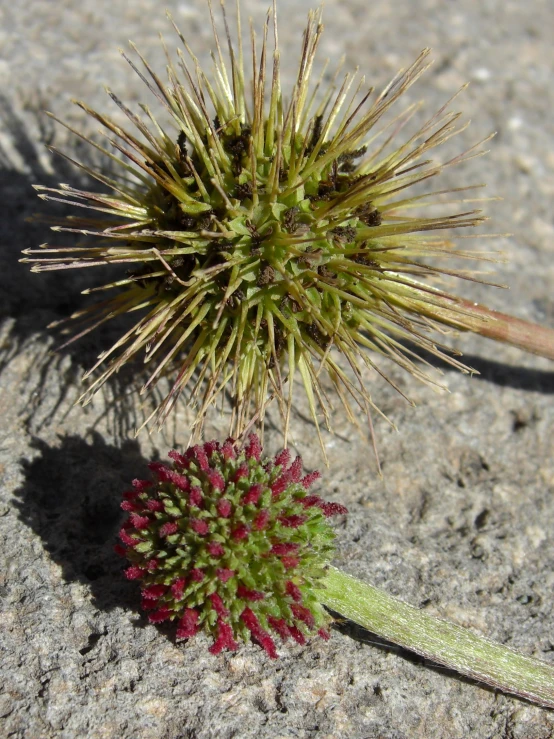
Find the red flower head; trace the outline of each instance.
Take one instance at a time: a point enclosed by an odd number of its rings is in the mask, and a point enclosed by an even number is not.
[[[149,466],[156,479],[152,483],[134,480],[133,498],[126,497],[121,507],[130,515],[121,529],[119,551],[131,562],[125,571],[126,578],[141,581],[143,607],[152,623],[175,621],[179,638],[189,638],[203,629],[213,637],[212,655],[237,648],[239,639],[253,639],[273,658],[277,657],[274,635],[303,644],[309,635],[325,634],[330,618],[316,599],[314,588],[332,553],[333,532],[325,520],[328,515],[345,512],[344,507],[324,502],[318,495],[308,494],[308,488],[320,477],[317,472],[302,476],[302,461],[298,456],[293,462],[287,449],[272,459],[262,459],[262,448],[258,438],[252,434],[241,452],[231,439],[221,445],[214,441],[193,447],[182,454],[171,451],[172,467],[157,463]]]

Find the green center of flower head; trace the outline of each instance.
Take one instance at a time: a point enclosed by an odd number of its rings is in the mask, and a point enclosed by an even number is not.
[[[330,617],[317,600],[317,589],[333,551],[333,532],[325,520],[327,516],[347,512],[345,507],[308,494],[308,489],[319,476],[318,471],[303,475],[301,457],[292,461],[286,449],[272,459],[261,460],[261,447],[257,436],[251,435],[244,451],[238,451],[233,441],[211,442],[189,448],[185,453],[171,452],[173,468],[155,462],[149,466],[156,478],[154,482],[135,480],[122,505],[130,515],[120,532],[121,544],[116,549],[132,563],[125,571],[127,578],[141,580],[142,604],[152,624],[175,619],[178,638],[188,638],[202,630],[215,638],[210,651],[216,654],[227,648],[233,650],[238,647],[236,639],[249,640],[252,636],[272,658],[277,656],[271,632],[304,644],[306,636],[315,633],[327,639]]]
[[[178,68],[170,60],[165,84],[141,57],[147,76],[128,60],[169,115],[175,129],[166,131],[146,106],[142,117],[127,108],[113,93],[109,94],[134,127],[131,131],[80,103],[108,132],[108,139],[120,156],[92,141],[115,162],[110,176],[84,168],[112,192],[103,196],[62,185],[60,189],[39,188],[44,199],[61,199],[103,214],[96,221],[75,219],[58,228],[101,238],[102,243],[68,248],[47,247],[34,261],[36,271],[118,263],[131,265],[126,277],[103,286],[119,293],[90,310],[91,327],[122,314],[144,315],[97,363],[109,365],[83,396],[85,400],[130,358],[143,351],[155,365],[145,389],[177,363],[178,371],[172,389],[155,412],[161,424],[182,390],[188,387],[197,412],[196,429],[200,434],[206,410],[227,387],[235,402],[231,433],[239,437],[251,421],[253,406],[261,422],[268,397],[275,395],[287,428],[293,396],[293,380],[299,374],[318,430],[320,408],[327,421],[329,404],[320,377],[324,368],[352,419],[356,416],[352,404],[368,415],[373,405],[361,369],[375,366],[366,349],[390,356],[407,370],[422,376],[403,343],[410,341],[437,355],[442,353],[424,333],[436,321],[464,327],[467,315],[444,290],[421,283],[420,278],[456,272],[429,265],[428,257],[469,256],[424,232],[475,226],[475,211],[422,216],[415,208],[436,204],[436,198],[405,192],[413,186],[438,174],[443,166],[429,159],[428,152],[457,134],[456,115],[443,108],[401,145],[395,139],[413,114],[413,107],[397,116],[391,129],[375,126],[425,69],[427,51],[376,97],[352,74],[325,89],[311,75],[322,30],[320,11],[309,14],[296,80],[288,97],[282,95],[276,25],[272,64],[268,22],[259,48],[253,36],[251,86],[246,77],[240,27],[234,45],[226,18],[227,60],[214,22],[216,54],[214,74],[206,75],[184,37],[177,31],[195,70],[181,53]],[[463,160],[462,154],[445,162],[451,165]],[[341,354],[352,371],[346,372]]]

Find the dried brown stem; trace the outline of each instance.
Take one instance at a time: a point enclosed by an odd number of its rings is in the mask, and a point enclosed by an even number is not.
[[[462,299],[457,299],[450,302],[458,308],[468,312],[463,317],[464,329],[494,340],[509,344],[531,353],[554,361],[554,329],[523,320],[488,308],[477,303]],[[445,317],[444,313],[437,311],[436,318],[443,321]]]

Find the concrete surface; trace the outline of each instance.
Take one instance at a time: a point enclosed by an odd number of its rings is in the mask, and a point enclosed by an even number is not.
[[[98,109],[113,112],[103,87],[107,83],[128,102],[150,101],[147,90],[117,54],[130,37],[161,71],[164,65],[157,32],[174,41],[161,4],[153,0],[67,0],[10,2],[0,2],[0,123],[1,259],[0,470],[1,614],[0,733],[7,737],[189,738],[372,737],[495,737],[541,739],[554,735],[553,713],[480,687],[380,644],[370,635],[342,626],[329,642],[281,649],[282,659],[271,663],[257,647],[244,648],[236,655],[210,656],[204,638],[176,645],[169,632],[147,624],[138,611],[137,587],[121,579],[121,563],[111,551],[120,516],[117,496],[152,456],[186,439],[189,414],[181,408],[162,435],[131,437],[141,414],[130,373],[116,381],[86,409],[73,407],[82,370],[116,333],[111,328],[58,356],[48,353],[55,340],[45,325],[82,303],[78,293],[95,275],[32,275],[17,261],[19,250],[51,239],[45,227],[25,219],[42,208],[30,185],[76,180],[76,172],[47,154],[40,142],[51,139],[77,156],[84,152],[60,130],[53,132],[39,111],[46,107],[91,133],[95,126],[68,103],[76,95]],[[330,463],[322,488],[326,496],[348,504],[350,515],[338,532],[337,564],[412,602],[545,660],[553,660],[554,512],[554,374],[550,363],[464,335],[455,341],[480,375],[471,378],[446,369],[442,380],[450,393],[437,394],[394,368],[385,367],[417,403],[415,411],[382,382],[375,381],[374,399],[399,427],[398,433],[379,421],[377,431],[385,478],[378,480],[366,446],[355,436],[341,413],[335,414],[336,437],[325,436]],[[493,230],[514,235],[483,244],[503,250],[508,261],[494,266],[497,281],[511,285],[510,292],[465,284],[464,295],[526,318],[554,325],[554,281],[552,199],[554,193],[553,48],[554,7],[548,0],[459,0],[396,0],[386,3],[327,0],[321,57],[346,55],[346,67],[360,66],[371,83],[382,85],[425,46],[433,46],[436,63],[409,96],[425,99],[431,112],[468,80],[472,83],[457,104],[474,122],[462,141],[467,145],[496,129],[489,155],[445,174],[444,183],[488,182],[489,192],[505,199],[489,205]],[[203,0],[166,4],[203,59],[211,44]],[[290,76],[308,3],[278,0],[286,74]],[[319,452],[301,400],[292,428],[308,467],[322,466]],[[242,7],[260,22],[267,4],[249,0]],[[269,428],[266,441],[270,451],[280,446],[279,431]],[[213,415],[209,433],[224,434],[225,420]]]

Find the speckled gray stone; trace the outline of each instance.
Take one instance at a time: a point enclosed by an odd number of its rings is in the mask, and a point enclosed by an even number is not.
[[[129,373],[84,408],[74,407],[81,370],[116,334],[111,328],[58,356],[49,354],[53,341],[45,326],[82,303],[78,292],[97,275],[32,275],[17,261],[19,250],[52,238],[44,226],[25,219],[40,208],[30,184],[78,180],[74,170],[48,155],[39,141],[51,140],[80,157],[85,152],[36,112],[45,107],[90,133],[95,126],[68,102],[77,96],[101,111],[114,111],[102,88],[107,84],[128,102],[151,101],[144,86],[117,54],[130,37],[161,71],[165,60],[156,34],[173,39],[161,5],[153,0],[25,1],[0,4],[0,163],[1,217],[0,458],[0,583],[2,663],[0,678],[0,734],[11,737],[117,738],[344,737],[352,738],[459,737],[542,739],[554,733],[553,714],[460,679],[344,625],[326,642],[280,649],[281,659],[273,663],[254,645],[234,655],[210,656],[204,638],[176,645],[170,631],[148,625],[138,611],[137,587],[120,577],[121,564],[112,550],[120,516],[117,497],[150,457],[186,440],[190,414],[181,407],[162,435],[132,437],[142,415]],[[340,411],[333,418],[337,436],[325,435],[330,467],[322,484],[326,497],[347,503],[351,514],[338,529],[337,564],[402,598],[548,661],[554,648],[554,401],[553,365],[477,338],[444,339],[463,350],[467,363],[482,373],[471,378],[446,368],[442,381],[450,393],[437,393],[383,362],[383,366],[417,404],[415,410],[374,376],[374,400],[399,427],[399,433],[380,420],[376,428],[385,479],[378,479],[366,444],[355,436]],[[464,295],[528,319],[554,325],[554,229],[551,198],[554,193],[553,48],[554,6],[545,0],[460,0],[456,3],[422,0],[368,3],[363,0],[327,0],[321,57],[346,57],[346,68],[360,66],[370,84],[381,86],[425,46],[434,47],[435,64],[406,98],[409,103],[422,97],[430,114],[467,80],[472,83],[456,103],[474,123],[461,141],[465,147],[496,129],[489,156],[444,173],[444,185],[488,182],[488,193],[505,199],[485,205],[493,218],[491,230],[514,233],[511,238],[466,242],[473,249],[502,249],[508,261],[494,266],[495,280],[511,286],[510,292],[467,283]],[[203,0],[165,2],[204,61],[212,45]],[[308,3],[278,0],[285,77],[291,78]],[[308,468],[321,466],[321,457],[301,399],[291,430]],[[242,4],[258,23],[265,17],[266,4],[251,0]],[[224,435],[226,419],[213,415],[208,433]],[[280,445],[279,431],[270,427],[266,441],[271,452]]]

